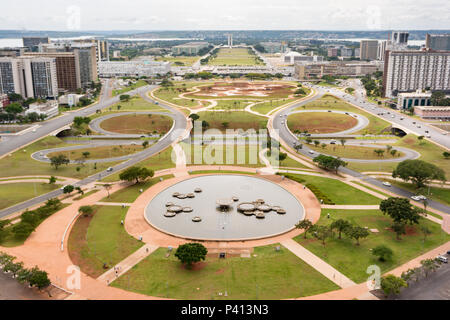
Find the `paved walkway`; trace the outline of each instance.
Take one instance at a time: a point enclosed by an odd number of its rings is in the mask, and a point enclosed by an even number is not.
[[[342,288],[346,288],[351,287],[357,284],[351,280],[321,259],[292,239],[287,239],[279,242],[298,257],[311,266],[330,280]]]
[[[111,269],[106,272],[96,279],[107,284],[108,285],[131,269],[134,266],[144,259],[156,250],[159,247],[157,246],[146,244],[135,252],[117,264]]]
[[[330,209],[349,210],[379,210],[379,205],[321,205],[321,208],[324,209]]]

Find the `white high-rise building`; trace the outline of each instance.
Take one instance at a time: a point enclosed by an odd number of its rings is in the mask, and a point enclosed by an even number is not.
[[[58,94],[58,89],[56,65],[55,58],[31,57],[19,57],[15,58],[0,58],[0,93],[16,93],[21,95],[25,98],[57,98]]]
[[[383,86],[384,96],[391,98],[396,96],[401,92],[409,92],[426,89],[435,90],[446,91],[450,90],[450,51],[435,52],[431,51],[391,51],[386,51],[385,60]]]

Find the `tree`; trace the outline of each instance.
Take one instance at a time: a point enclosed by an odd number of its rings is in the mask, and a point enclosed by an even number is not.
[[[49,280],[47,272],[40,270],[36,267],[30,271],[30,275],[28,280],[31,286],[35,286],[36,287],[40,290],[47,287],[51,284],[51,281]]]
[[[13,226],[12,231],[16,238],[23,239],[28,237],[35,229],[35,227],[34,226],[30,224],[25,222],[21,222]]]
[[[278,158],[280,162],[286,160],[287,156],[288,156],[287,153],[279,152],[278,154]]]
[[[400,236],[406,234],[406,226],[404,222],[394,222],[394,223],[392,226],[393,231],[396,233],[396,238],[397,240],[401,240]]]
[[[84,193],[84,191],[80,188],[82,187],[76,187],[75,190],[77,190],[78,194],[83,195]]]
[[[129,101],[130,97],[130,95],[120,95],[119,99],[121,100],[119,101],[125,102]]]
[[[359,239],[365,238],[370,235],[369,234],[369,233],[365,228],[357,226],[352,226],[345,229],[344,232],[348,237],[356,240],[356,245],[359,246],[360,244]]]
[[[94,211],[93,207],[91,206],[83,206],[79,207],[78,211],[86,217],[91,216]]]
[[[49,184],[55,184],[56,182],[56,177],[52,176],[49,178]]]
[[[437,260],[433,259],[425,259],[420,262],[425,274],[425,277],[427,277],[430,272],[434,272],[439,266],[439,262]]]
[[[308,219],[304,219],[295,225],[296,228],[299,229],[303,229],[304,231],[304,237],[306,240],[307,234],[307,232],[313,227],[313,223],[309,220]]]
[[[51,157],[50,159],[51,165],[55,167],[55,170],[57,170],[62,164],[67,165],[71,162],[70,161],[65,155],[61,154],[61,155]]]
[[[402,287],[406,287],[408,286],[406,282],[406,281],[399,277],[397,277],[393,275],[388,275],[386,276],[381,278],[381,288],[386,296],[386,297],[392,294],[399,294]]]
[[[440,168],[433,164],[420,160],[406,160],[401,162],[393,172],[392,176],[395,178],[399,177],[406,182],[411,181],[415,184],[417,188],[422,188],[432,180],[436,180],[445,181],[445,172]]]
[[[190,117],[188,118],[190,118],[194,121],[197,121],[200,117],[199,118],[198,114],[192,114],[188,116]]]
[[[339,140],[341,144],[345,149],[345,145],[347,141],[346,139],[341,139]]]
[[[315,139],[314,144],[317,148],[320,144],[320,141],[316,140]]]
[[[444,150],[443,155],[445,159],[449,159],[450,157],[450,152],[445,151]]]
[[[339,219],[335,221],[330,226],[333,231],[335,228],[338,232],[338,239],[341,239],[342,234],[347,228],[352,227],[351,223],[346,220],[342,219]]]
[[[395,223],[403,223],[418,224],[420,217],[419,213],[419,209],[412,206],[409,200],[405,198],[398,198],[392,197],[382,201],[380,204],[380,209],[383,213],[388,215],[392,218]]]
[[[187,243],[189,244],[180,245],[177,249],[175,253],[175,257],[176,257],[182,262],[180,263],[186,264],[189,268],[193,265],[191,264],[198,262],[202,260],[205,260],[207,252],[207,250],[202,244],[198,243]]]
[[[149,142],[147,140],[143,142],[142,145],[145,150],[149,145]]]
[[[139,184],[139,179],[144,180],[148,178],[149,177],[153,177],[154,173],[155,172],[144,167],[130,167],[120,174],[119,177],[121,180],[130,182],[135,180],[137,185],[138,182]]]
[[[64,185],[63,192],[64,194],[68,194],[72,193],[75,189],[75,187],[71,185],[66,185],[65,187]]]
[[[333,171],[337,174],[340,167],[343,166],[343,167],[347,166],[347,163],[339,158],[335,158],[331,156],[321,155],[320,155],[312,160],[319,165],[319,167],[323,168],[327,170]]]
[[[379,261],[383,261],[382,262],[391,260],[393,255],[393,251],[388,247],[384,245],[380,245],[372,249],[372,254],[376,256],[378,256]]]
[[[108,194],[108,198],[110,197],[110,193],[108,192],[112,189],[112,185],[110,184],[105,184],[104,187]]]
[[[313,235],[316,239],[321,240],[323,245],[325,246],[326,243],[325,242],[327,238],[331,237],[332,233],[332,231],[329,226],[319,226],[315,225],[312,229]]]
[[[84,158],[88,158],[90,156],[90,152],[86,151],[82,153],[82,154]]]
[[[441,91],[436,91],[432,93],[431,98],[431,105],[434,106],[445,106],[446,99],[446,95],[445,92]]]
[[[22,112],[23,112],[23,107],[18,103],[12,103],[5,107],[5,110],[7,113],[18,114]]]

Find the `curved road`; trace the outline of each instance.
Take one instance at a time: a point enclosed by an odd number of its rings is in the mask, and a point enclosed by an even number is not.
[[[272,117],[272,124],[274,129],[277,130],[281,140],[282,140],[292,148],[298,143],[298,139],[289,131],[285,123],[287,117],[292,111],[301,106],[316,100],[329,92],[329,90],[318,87],[313,87],[318,91],[316,95],[299,103],[276,112]],[[403,197],[409,198],[415,194],[400,188],[394,186],[388,187],[384,186],[382,182],[378,180],[347,168],[342,168],[338,170],[343,173],[359,179],[385,190],[396,194]],[[448,214],[450,214],[450,207],[435,201],[428,199],[428,206],[432,208]],[[312,159],[317,156],[317,153],[311,155],[305,148],[298,151],[304,156]],[[391,121],[388,118],[387,121]]]
[[[121,170],[134,165],[160,152],[181,138],[185,132],[187,125],[187,118],[183,113],[167,105],[159,103],[161,107],[173,113],[175,123],[171,133],[168,134],[159,141],[144,151],[138,154],[136,154],[129,160],[113,167],[113,172],[108,172],[104,171],[81,180],[73,185],[76,187],[86,185],[115,173]],[[48,200],[49,199],[57,197],[63,194],[62,190],[59,189],[14,206],[0,211],[0,218],[4,217],[16,212],[20,211]],[[118,101],[118,97],[107,100],[109,104],[104,102],[90,108],[91,113],[94,113],[98,109],[103,109]],[[146,86],[132,91],[129,94],[138,93],[147,101],[151,102],[153,101],[144,94],[152,88],[150,86]],[[63,126],[72,123],[74,115],[69,118],[65,117]],[[55,128],[51,132],[62,127],[57,124],[51,124],[51,128]],[[46,130],[50,130],[48,127]]]

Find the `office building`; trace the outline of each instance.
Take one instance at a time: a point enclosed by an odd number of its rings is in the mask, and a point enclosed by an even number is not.
[[[351,77],[362,76],[375,73],[377,71],[382,71],[382,65],[378,63],[350,62],[337,61],[336,62],[322,63],[311,63],[307,64],[297,63],[295,65],[295,74],[298,79],[302,80],[321,79],[324,75],[337,76],[347,76]]]
[[[24,54],[26,48],[20,47],[16,48],[0,48],[0,57],[17,57],[23,55],[23,52]]]
[[[377,52],[377,60],[384,61],[384,58],[387,47],[389,42],[388,40],[383,40],[385,41],[381,41],[378,43]]]
[[[0,109],[6,107],[10,102],[7,94],[0,94]]]
[[[303,55],[297,52],[293,51],[291,51],[284,56],[284,62],[288,64],[302,63],[323,62],[324,57],[320,56],[317,56]]]
[[[54,58],[32,57],[20,57],[16,58],[0,58],[0,93],[6,94],[15,93],[22,95],[25,98],[56,98],[58,94],[57,76],[56,67],[56,62]]]
[[[99,63],[99,76],[107,78],[114,77],[122,77],[126,76],[131,77],[140,77],[145,76],[149,77],[154,76],[159,74],[162,75],[166,74],[171,71],[170,64],[169,62],[147,61],[105,61]]]
[[[377,59],[378,45],[378,40],[362,40],[360,43],[360,59],[363,60],[375,60]]]
[[[409,92],[399,93],[398,96],[397,109],[402,110],[407,110],[416,106],[431,106],[431,95],[433,95],[429,92],[423,92],[419,90],[418,90],[414,92]]]
[[[27,48],[31,51],[37,51],[38,48],[40,44],[46,44],[50,43],[50,41],[48,37],[23,37],[23,46]]]
[[[385,56],[385,62],[383,78],[383,93],[385,97],[393,98],[402,92],[409,92],[423,89],[446,91],[450,90],[450,51],[444,51],[440,52],[432,51],[393,51],[387,50]]]
[[[390,40],[393,45],[402,45],[406,46],[408,43],[409,36],[409,32],[399,31],[393,31],[391,35],[391,36]]]
[[[353,55],[353,50],[350,48],[341,48],[340,52],[341,50],[340,56],[347,58],[352,57]]]
[[[328,57],[337,57],[338,55],[338,48],[328,48],[327,53]]]
[[[443,51],[450,51],[450,34],[443,34],[435,35],[427,34],[426,37],[426,47],[427,49]]]
[[[266,53],[274,54],[275,53],[284,53],[286,50],[287,46],[282,42],[261,42],[260,44],[264,49]]]
[[[180,45],[172,47],[172,54],[177,55],[184,55],[182,54],[189,55],[198,55],[200,50],[201,50],[208,47],[210,45],[206,42],[189,42],[191,43],[187,43]]]

